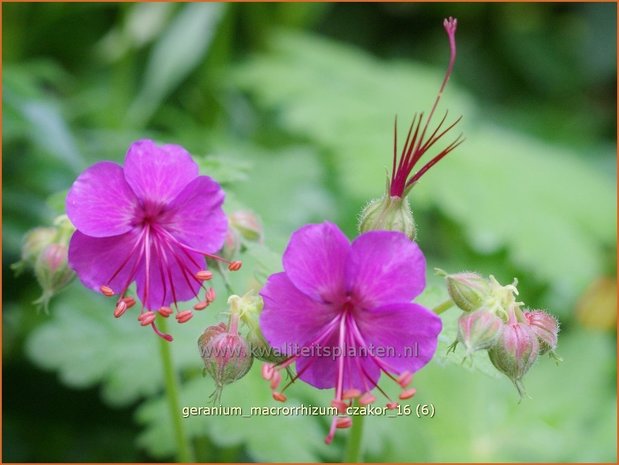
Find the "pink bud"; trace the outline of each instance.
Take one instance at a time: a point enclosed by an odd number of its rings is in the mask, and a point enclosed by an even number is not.
[[[479,350],[489,349],[498,339],[504,325],[502,320],[494,314],[484,309],[469,313],[465,313],[461,315],[458,321],[458,339],[465,347],[468,355]]]
[[[524,387],[522,384],[522,378],[534,363],[537,359],[540,347],[537,337],[528,324],[519,322],[505,325],[502,332],[494,346],[489,351],[489,357],[494,366],[512,380],[522,397],[524,394]]]
[[[207,328],[198,340],[198,345],[205,368],[205,372],[212,376],[215,381],[218,392],[225,384],[229,384],[241,378],[248,372],[251,367],[253,360],[250,347],[246,340],[236,331],[230,332],[227,326],[223,322],[217,325]]]
[[[244,240],[254,242],[258,242],[262,241],[263,235],[263,227],[259,218],[254,212],[247,210],[242,210],[240,211],[236,211],[229,215],[229,220],[230,226],[236,230]]]
[[[531,329],[536,335],[538,337],[540,345],[540,354],[544,354],[551,350],[555,350],[557,346],[559,327],[557,319],[553,316],[541,310],[532,310],[532,311],[523,312]]]

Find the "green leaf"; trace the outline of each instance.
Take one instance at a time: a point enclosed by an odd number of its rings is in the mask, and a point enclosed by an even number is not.
[[[192,70],[198,66],[209,47],[225,8],[223,4],[213,3],[186,4],[177,15],[161,38],[154,47],[144,74],[144,81],[140,91],[129,111],[129,120],[142,123],[148,120],[164,98],[182,82]]]

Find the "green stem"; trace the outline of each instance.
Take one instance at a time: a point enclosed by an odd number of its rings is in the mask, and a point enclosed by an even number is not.
[[[177,446],[178,462],[191,463],[195,461],[189,440],[185,433],[183,420],[180,414],[181,410],[179,395],[179,382],[173,365],[170,342],[159,337],[160,347],[160,352],[163,368],[166,395],[168,402],[174,435]],[[158,323],[161,331],[165,333],[167,329],[167,320],[160,318]]]
[[[348,440],[345,456],[343,462],[348,463],[360,463],[362,458],[362,446],[363,427],[364,415],[359,415],[354,417]]]
[[[451,299],[449,299],[444,302],[438,305],[432,309],[433,312],[438,315],[448,310],[452,307],[453,307],[454,303]]]

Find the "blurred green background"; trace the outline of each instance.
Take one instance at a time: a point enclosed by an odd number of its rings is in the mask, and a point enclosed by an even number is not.
[[[445,330],[436,359],[416,377],[417,401],[435,404],[436,418],[371,418],[366,422],[364,458],[368,461],[616,461],[616,4],[595,4],[51,4],[3,3],[3,461],[174,461],[174,443],[162,395],[162,380],[155,337],[130,318],[115,320],[108,302],[74,283],[53,301],[48,316],[31,304],[41,293],[32,274],[14,275],[9,266],[19,260],[22,237],[30,228],[52,222],[67,188],[82,169],[101,158],[120,161],[132,140],[145,137],[184,145],[229,191],[228,212],[244,204],[259,213],[265,226],[266,246],[243,256],[246,264],[233,285],[244,293],[256,269],[275,269],[290,232],[305,223],[327,220],[339,223],[351,238],[356,234],[356,216],[366,202],[382,194],[385,169],[390,166],[394,114],[403,125],[415,111],[429,110],[449,55],[441,20],[446,16],[458,17],[458,59],[440,110],[462,116],[466,142],[431,171],[410,195],[429,267],[492,273],[504,284],[518,276],[522,301],[557,315],[563,325],[558,349],[565,361],[558,367],[544,356],[524,379],[531,398],[520,402],[508,379],[494,375],[481,358],[472,370],[444,353],[455,332],[456,309],[445,314]],[[329,419],[308,417],[239,419],[199,417],[186,420],[199,461],[336,461],[341,460],[346,431],[328,448],[323,442]],[[201,363],[194,344],[198,334],[225,310],[223,297],[216,308],[181,327],[174,325],[174,356],[183,379],[183,405],[207,405],[213,382],[199,376]],[[273,405],[268,387],[261,381],[258,363],[249,375],[223,392],[226,405]],[[297,383],[289,392],[291,401],[327,405],[330,395]],[[427,302],[445,297],[439,279],[431,276]]]

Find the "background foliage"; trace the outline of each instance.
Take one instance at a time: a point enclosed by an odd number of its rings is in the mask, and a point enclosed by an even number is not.
[[[558,367],[543,358],[525,379],[531,398],[518,405],[516,392],[506,379],[482,374],[444,357],[444,346],[453,339],[456,312],[446,312],[443,345],[433,363],[417,375],[418,402],[432,402],[438,411],[434,419],[370,418],[365,438],[367,461],[616,461],[616,265],[616,139],[616,4],[3,4],[3,403],[4,461],[141,461],[173,459],[174,445],[162,393],[161,371],[154,337],[129,318],[114,320],[105,300],[74,284],[53,301],[50,316],[37,312],[32,302],[40,293],[31,275],[14,276],[8,266],[19,258],[22,235],[31,227],[49,223],[62,207],[63,194],[81,169],[100,159],[121,161],[130,142],[142,136],[181,144],[201,159],[203,169],[227,186],[230,211],[241,202],[261,214],[266,230],[266,245],[247,252],[244,268],[233,284],[240,293],[258,276],[279,267],[279,256],[292,230],[307,222],[332,220],[354,237],[357,213],[367,201],[381,194],[389,158],[394,114],[404,123],[417,111],[427,109],[439,84],[449,51],[440,21],[449,15],[459,17],[457,65],[442,108],[464,116],[465,144],[441,163],[412,191],[411,200],[430,267],[493,273],[504,283],[517,276],[525,303],[552,311],[563,322],[559,351],[566,361]],[[329,448],[322,443],[328,419],[307,417],[195,417],[186,420],[200,461],[330,461],[340,459],[345,433]],[[174,358],[183,375],[183,404],[205,406],[213,384],[201,376],[195,341],[202,328],[222,317],[224,298],[215,309],[183,326],[174,325]],[[269,389],[260,379],[257,364],[248,376],[223,392],[228,405],[271,405]],[[299,384],[291,390],[292,403],[327,404],[329,395]],[[425,299],[430,304],[444,297],[439,281],[434,278]]]

